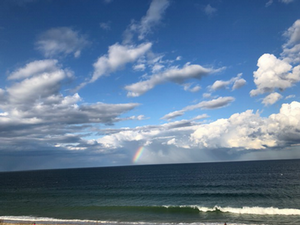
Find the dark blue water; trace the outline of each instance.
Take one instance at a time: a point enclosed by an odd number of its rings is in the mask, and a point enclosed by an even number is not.
[[[276,161],[237,162],[217,163],[138,166],[100,168],[53,170],[17,172],[8,172],[0,173],[0,219],[9,220],[17,220],[69,222],[97,222],[134,224],[132,223],[171,224],[224,224],[225,220],[228,224],[300,224],[300,160],[282,160]]]

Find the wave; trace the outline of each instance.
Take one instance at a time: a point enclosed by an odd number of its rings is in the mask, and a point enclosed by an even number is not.
[[[229,214],[249,214],[261,216],[271,216],[275,215],[284,216],[300,216],[300,209],[285,208],[265,207],[251,207],[245,206],[240,208],[216,206],[212,207],[207,207],[196,205],[166,205],[164,206],[93,206],[84,209],[91,210],[99,210],[99,212],[102,210],[114,211],[118,212],[121,211],[123,212],[128,211],[136,213],[154,213],[165,214],[163,213],[172,214],[202,214],[218,214],[222,213],[227,214],[230,218]],[[115,225],[119,224],[126,225],[148,225],[152,224],[161,225],[176,225],[176,223],[167,223],[133,222],[110,221],[106,221],[83,219],[60,219],[44,217],[26,216],[0,216],[0,220],[11,222],[38,222],[42,224],[90,224]],[[214,225],[225,224],[223,223],[212,223],[210,222],[200,223],[178,223],[178,225]],[[241,223],[236,223],[237,225],[241,225]],[[234,222],[229,224],[235,224]]]
[[[163,206],[166,208],[174,209],[178,208],[189,209],[196,209],[200,212],[220,212],[224,213],[245,214],[266,215],[300,215],[300,209],[284,208],[283,209],[271,207],[249,207],[245,206],[241,208],[225,207],[215,206],[211,208],[194,205],[184,205],[182,206]]]

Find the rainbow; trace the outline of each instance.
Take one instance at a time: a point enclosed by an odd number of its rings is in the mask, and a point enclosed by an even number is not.
[[[142,146],[140,147],[139,147],[133,158],[133,162],[137,162],[138,160],[141,156],[145,148],[146,147]]]

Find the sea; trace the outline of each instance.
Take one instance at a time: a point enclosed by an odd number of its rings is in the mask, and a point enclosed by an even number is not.
[[[41,224],[67,224],[140,225],[225,225],[267,224],[274,225],[300,224],[300,160],[278,160],[274,161],[256,161],[205,163],[129,166],[114,167],[67,169],[13,172],[0,172],[0,222],[22,222]]]

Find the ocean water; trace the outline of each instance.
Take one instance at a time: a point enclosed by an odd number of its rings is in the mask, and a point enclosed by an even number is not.
[[[217,225],[227,223],[227,225],[258,224],[300,224],[300,160],[281,160],[277,161],[262,161],[190,164],[136,166],[97,168],[52,170],[16,172],[0,172],[0,219],[9,222],[22,220],[40,223],[127,224],[132,225],[137,224],[192,225]]]

